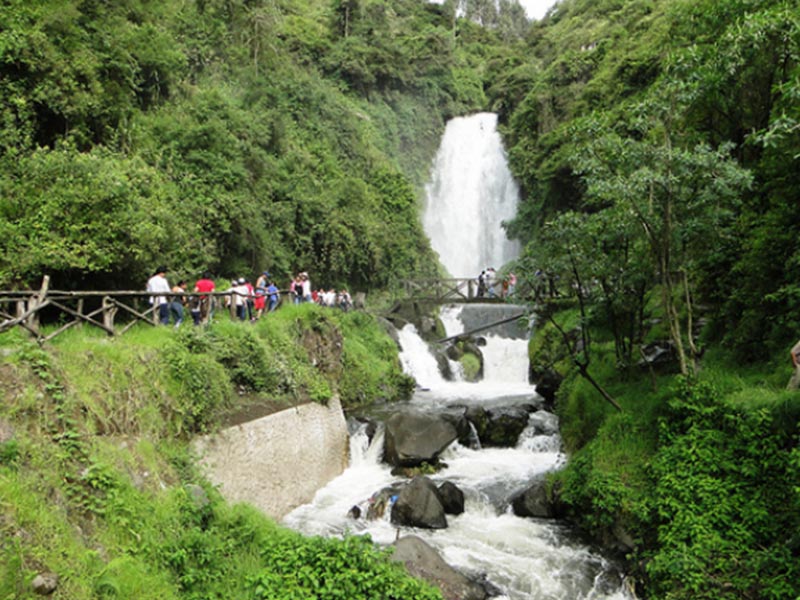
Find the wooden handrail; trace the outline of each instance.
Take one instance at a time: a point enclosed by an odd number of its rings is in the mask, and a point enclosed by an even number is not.
[[[88,290],[78,291],[49,289],[49,277],[45,275],[40,290],[0,290],[0,307],[6,307],[12,303],[12,308],[0,308],[0,330],[0,334],[16,326],[23,327],[35,337],[40,344],[48,341],[74,326],[81,324],[88,324],[98,328],[113,336],[123,334],[140,321],[153,325],[157,325],[155,306],[151,305],[143,312],[138,309],[138,304],[128,305],[124,300],[148,299],[154,297],[165,297],[171,302],[185,298],[230,298],[234,295],[250,299],[255,297],[255,293],[243,293],[230,289],[201,292],[190,291],[180,292],[151,292],[144,290]],[[56,330],[44,335],[39,328],[39,316],[44,308],[56,309],[63,315],[68,315],[72,320],[59,326]],[[134,319],[119,327],[115,326],[115,315],[121,309]],[[83,312],[84,300],[100,301],[100,306],[87,313]],[[278,295],[288,295],[291,290],[278,290]],[[75,308],[66,304],[78,301]],[[231,302],[231,311],[235,303]]]

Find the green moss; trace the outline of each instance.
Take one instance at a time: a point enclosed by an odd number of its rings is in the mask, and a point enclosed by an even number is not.
[[[475,381],[479,378],[481,369],[481,363],[480,358],[471,353],[467,352],[460,357],[458,362],[461,364],[463,370],[464,376],[467,381]]]

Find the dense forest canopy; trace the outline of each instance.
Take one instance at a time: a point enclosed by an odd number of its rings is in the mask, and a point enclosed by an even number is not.
[[[603,291],[597,299],[614,319],[635,319],[644,298],[640,281],[668,287],[680,285],[692,299],[689,306],[664,306],[665,314],[683,314],[697,304],[704,307],[704,317],[713,317],[712,336],[721,337],[744,358],[762,359],[797,334],[799,248],[796,234],[800,213],[797,186],[800,33],[796,1],[670,1],[589,2],[561,1],[544,21],[533,24],[526,39],[525,58],[494,81],[489,91],[494,106],[503,115],[512,168],[527,194],[511,232],[530,242],[524,262],[529,274],[540,268],[574,281],[573,265],[563,265],[565,246],[572,245],[575,257],[605,258],[602,263],[582,261],[577,272],[584,281],[600,280]]]
[[[485,106],[483,62],[499,51],[494,34],[468,21],[456,31],[455,8],[411,0],[356,2],[291,1],[105,2],[60,1],[8,2],[0,15],[0,127],[2,255],[0,277],[3,287],[35,285],[44,272],[52,274],[58,287],[138,286],[157,263],[168,263],[173,273],[194,275],[208,268],[221,277],[269,269],[284,277],[299,269],[312,271],[318,283],[384,287],[397,278],[437,268],[418,223],[418,190],[446,118]]]
[[[559,262],[565,240],[627,250],[607,253],[605,264],[580,264],[579,277],[603,280],[603,301],[614,319],[633,320],[648,286],[685,287],[688,297],[715,317],[712,329],[744,357],[757,358],[763,345],[785,344],[798,323],[800,259],[795,233],[798,222],[798,24],[793,1],[563,0],[540,22],[528,22],[518,2],[385,0],[230,0],[105,2],[8,2],[0,17],[0,229],[2,287],[35,286],[44,272],[53,275],[57,287],[137,287],[157,263],[167,262],[174,274],[193,276],[208,268],[220,277],[269,269],[283,278],[298,270],[312,270],[318,283],[359,288],[387,287],[402,277],[436,273],[436,261],[419,223],[421,189],[445,121],[452,116],[487,109],[499,113],[513,171],[525,197],[509,233],[530,245],[518,268],[525,278],[542,269],[572,279]],[[665,294],[665,313],[693,308]],[[571,222],[560,237],[544,226],[563,217]],[[594,248],[582,247],[573,256],[595,256]],[[623,278],[608,275],[622,268]]]

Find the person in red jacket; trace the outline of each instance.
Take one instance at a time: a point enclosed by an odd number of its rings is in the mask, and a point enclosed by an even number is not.
[[[207,324],[211,318],[212,312],[212,303],[213,297],[208,295],[202,295],[215,291],[215,284],[211,279],[211,275],[209,272],[205,272],[202,277],[202,278],[197,281],[194,287],[194,292],[201,294],[199,297],[200,313],[200,322],[203,324]]]

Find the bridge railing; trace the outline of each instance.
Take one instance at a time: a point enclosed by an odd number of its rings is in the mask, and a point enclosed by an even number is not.
[[[407,280],[402,283],[406,298],[434,301],[440,303],[468,301],[478,299],[479,288],[477,279],[471,278],[433,278],[431,279],[423,279]]]

